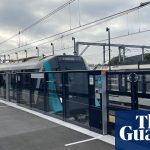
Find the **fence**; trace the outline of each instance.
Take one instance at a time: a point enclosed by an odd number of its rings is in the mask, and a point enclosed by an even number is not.
[[[150,71],[128,71],[124,72],[108,72],[107,75],[107,90],[108,110],[108,126],[109,132],[110,134],[114,134],[115,128],[115,112],[119,110],[127,110],[125,111],[134,110],[149,110],[150,108]]]
[[[26,72],[21,73],[12,73],[0,74],[0,97],[7,99],[9,101],[17,103],[22,106],[27,108],[32,109],[63,120],[69,122],[73,123],[98,132],[105,133],[106,131],[103,122],[103,114],[107,115],[106,113],[102,113],[102,104],[105,104],[106,104],[106,100],[102,103],[102,77],[100,71],[68,71],[64,72],[34,72],[30,73]]]
[[[0,97],[19,104],[30,109],[32,109],[60,119],[101,133],[106,134],[108,133],[114,135],[115,129],[115,112],[121,110],[150,110],[150,71],[143,71],[109,72],[105,73],[98,71],[66,71],[62,72],[34,72],[30,73],[26,72],[20,73],[0,73]]]

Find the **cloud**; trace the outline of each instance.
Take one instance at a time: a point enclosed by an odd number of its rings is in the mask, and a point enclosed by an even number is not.
[[[79,25],[79,22],[81,22],[81,25],[99,18],[102,18],[109,15],[137,6],[145,0],[125,0],[127,1],[121,0],[117,0],[113,1],[107,0],[94,0],[90,1],[84,0],[79,0],[80,4],[78,7],[78,0],[75,2],[58,13],[48,18],[48,19],[21,35],[21,38],[24,38],[24,43],[29,43],[36,40],[55,34],[59,32],[63,32],[64,30],[68,30]],[[19,32],[22,29],[30,25],[39,19],[55,9],[59,6],[66,2],[65,0],[62,1],[58,0],[41,0],[30,0],[30,2],[25,0],[1,0],[0,7],[0,41],[3,41],[8,38],[12,35]],[[68,37],[63,39],[64,45],[68,45],[69,42],[72,46],[71,36],[75,36],[77,40],[86,41],[90,41],[92,42],[107,38],[107,34],[105,30],[107,26],[111,28],[111,37],[127,33],[129,31],[131,32],[138,31],[140,25],[141,29],[146,29],[150,28],[149,12],[150,7],[148,7],[141,9],[139,13],[141,17],[138,17],[138,11],[128,16],[121,17],[103,24],[100,24],[92,28],[86,30],[79,33],[73,34]],[[128,38],[113,40],[113,42],[120,43],[118,42],[130,44],[135,43],[139,44],[139,40],[141,45],[148,44],[148,40],[144,40],[146,35],[146,39],[150,38],[149,34],[143,35],[141,36],[137,36],[132,40]],[[4,44],[3,47],[7,50],[16,47],[18,44],[18,36],[16,38]],[[60,48],[60,40],[55,41],[55,45]],[[80,15],[79,12],[79,7],[80,9]]]

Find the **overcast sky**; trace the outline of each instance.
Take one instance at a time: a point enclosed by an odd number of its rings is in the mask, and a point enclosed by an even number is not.
[[[137,6],[142,2],[145,2],[145,0],[94,0],[80,0],[76,0],[74,3],[67,7],[63,10],[50,17],[43,22],[37,25],[21,35],[20,38],[20,42],[21,46],[25,45],[45,37],[76,27],[97,19],[105,17],[124,10]],[[29,0],[31,1],[23,0],[0,0],[0,42],[5,40],[21,30],[28,26],[66,2],[68,1],[63,0]],[[143,30],[150,29],[150,21],[149,17],[150,9],[150,5],[138,11],[118,18],[114,20],[95,26],[91,28],[75,34],[71,35],[66,38],[62,38],[58,40],[54,41],[55,49],[58,50],[65,48],[72,47],[73,45],[71,38],[73,35],[77,41],[84,41],[93,42],[100,41],[107,38],[106,27],[108,26],[111,31],[111,37],[122,35],[129,33],[138,32],[139,30]],[[129,44],[150,45],[150,35],[149,37],[150,32],[145,33],[131,36],[124,38],[120,38],[115,40],[111,40],[111,43],[125,44]],[[83,56],[89,63],[102,63],[102,48],[91,47],[87,51]],[[17,36],[11,40],[1,46],[1,52],[3,52],[14,48],[18,46],[19,37]],[[40,46],[40,53],[47,53],[47,54],[51,52],[51,48],[50,44],[53,39],[49,39],[41,42],[50,42]],[[63,51],[56,51],[58,55],[64,52],[71,54],[73,51],[73,47],[69,50]],[[36,55],[35,47],[29,50],[29,55]],[[112,57],[117,55],[118,51],[112,49]],[[24,57],[24,53],[19,52],[19,57]],[[40,43],[36,43],[29,46],[35,46]],[[27,48],[25,46],[19,50]],[[126,55],[131,55],[131,51]],[[14,57],[14,54],[11,54],[11,57]],[[81,47],[81,51],[82,49],[85,47]],[[134,51],[137,53],[137,50]],[[8,52],[11,53],[11,51]]]

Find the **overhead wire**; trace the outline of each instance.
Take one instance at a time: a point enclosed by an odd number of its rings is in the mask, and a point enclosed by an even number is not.
[[[9,38],[1,42],[0,41],[0,45],[1,45],[7,42],[17,36],[23,33],[31,28],[36,25],[40,23],[46,19],[53,15],[59,11],[60,11],[65,8],[65,7],[69,5],[75,1],[77,0],[71,0],[62,5],[57,8],[51,12],[47,14],[47,15],[36,21],[32,24],[28,26],[22,30],[15,34]]]
[[[63,37],[64,37],[74,34],[78,32],[80,32],[87,29],[92,27],[98,24],[104,22],[114,19],[114,18],[122,16],[122,15],[130,13],[147,5],[140,4],[142,5],[126,10],[112,15],[99,19],[98,19],[94,21],[84,24],[80,26],[75,27],[70,30],[71,29],[67,30],[63,31],[64,32],[57,33],[55,34],[41,39],[30,43],[26,45],[27,46],[40,42],[44,40],[45,40],[61,35],[63,35]],[[139,34],[137,33],[142,33],[150,31],[150,29],[146,30],[138,32],[130,33],[132,34],[123,35],[111,38],[112,39],[114,39],[124,37],[130,35]],[[10,51],[16,50],[19,48],[15,48],[4,52],[2,53],[6,53]],[[53,41],[56,40],[60,39],[62,37],[57,37],[59,38],[53,39]],[[69,32],[72,32],[71,33],[64,35],[62,34],[64,34]],[[105,41],[108,39],[105,39],[101,41]],[[21,48],[26,47],[24,46],[19,47]],[[150,2],[147,4],[148,6],[150,3]],[[73,32],[70,31],[75,31]],[[96,22],[97,24],[95,24]],[[86,28],[83,28],[84,27]],[[80,30],[77,30],[78,29]]]
[[[122,38],[134,35],[143,33],[148,32],[150,32],[150,29],[146,29],[148,30],[144,30],[139,32],[140,31],[129,33],[122,35],[112,37],[109,39],[114,40],[120,38]],[[56,38],[50,41],[39,44],[35,45],[37,46],[52,42],[56,41],[57,40],[61,39],[61,37],[57,37],[59,38]],[[7,53],[11,51],[17,50],[19,48],[13,48],[15,49],[11,49],[4,52],[1,52],[1,54],[3,54]],[[70,36],[71,35],[76,33],[78,32],[72,32],[74,33],[70,33],[63,36],[64,37]],[[95,42],[103,42],[108,40],[108,38],[98,41]],[[36,46],[31,46],[33,47],[25,48],[27,50],[35,47]],[[13,51],[12,53],[8,53],[10,54],[14,53]],[[21,49],[19,52],[22,51]],[[27,45],[28,47],[28,44]]]

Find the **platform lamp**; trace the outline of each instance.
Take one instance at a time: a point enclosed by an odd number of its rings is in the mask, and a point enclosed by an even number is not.
[[[6,55],[4,55],[4,64],[6,61]]]
[[[39,56],[39,49],[40,48],[36,47],[37,53],[38,58]]]
[[[18,59],[18,54],[19,53],[15,52],[16,58],[17,61]]]
[[[55,44],[51,43],[52,49],[52,54],[54,57],[54,45]]]
[[[8,55],[8,60],[10,63],[10,55],[8,53],[7,57]]]
[[[107,26],[106,29],[107,33],[108,31],[108,45],[109,57],[109,70],[111,70],[111,55],[110,42],[110,30]]]

